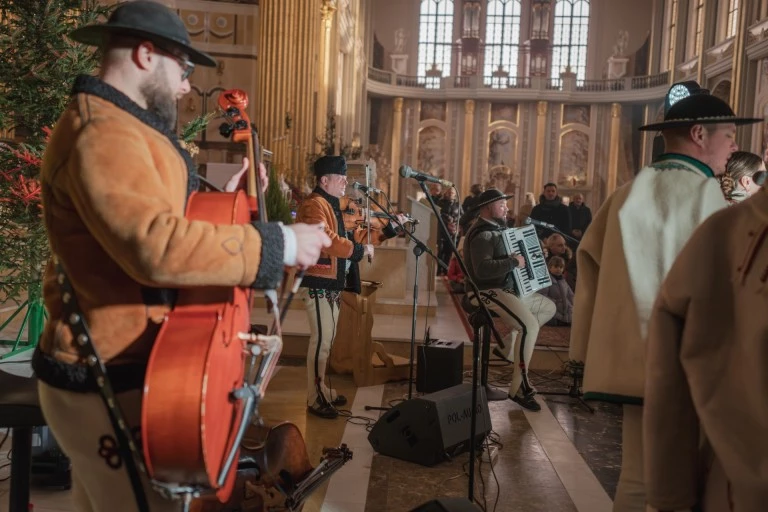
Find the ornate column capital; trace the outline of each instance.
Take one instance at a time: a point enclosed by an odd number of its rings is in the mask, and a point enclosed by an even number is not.
[[[336,0],[323,0],[321,7],[321,17],[323,22],[330,22],[333,16],[337,9]]]
[[[617,103],[612,103],[611,106],[611,117],[614,118],[618,118],[621,116],[621,112],[622,108],[621,109],[621,104]]]
[[[473,115],[475,110],[475,101],[471,99],[467,99],[469,100],[465,100],[465,114],[469,115]]]
[[[540,101],[538,102],[537,103],[537,115],[540,116],[545,116],[547,113],[548,106],[548,102],[546,101]]]
[[[394,111],[399,113],[403,111],[404,98],[400,97],[398,97],[394,99],[393,108],[394,106]]]

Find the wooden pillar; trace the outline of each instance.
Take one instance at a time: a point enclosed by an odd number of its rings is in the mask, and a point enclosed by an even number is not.
[[[393,119],[392,130],[391,153],[391,172],[389,197],[397,198],[399,191],[399,169],[401,165],[401,145],[402,135],[403,113],[403,107],[404,101],[402,97],[394,98],[393,105]]]
[[[539,101],[537,104],[537,112],[536,135],[535,146],[534,169],[534,173],[532,186],[532,190],[535,195],[541,193],[543,189],[544,159],[546,144],[548,103],[545,101]]]
[[[460,180],[461,188],[460,193],[465,196],[469,194],[471,184],[472,170],[471,164],[472,160],[472,148],[475,105],[475,100],[469,99],[465,101],[463,145],[462,175]]]
[[[611,107],[610,136],[609,149],[608,169],[606,187],[606,196],[611,194],[616,189],[619,157],[619,149],[621,142],[620,134],[621,116],[621,104],[612,102]]]

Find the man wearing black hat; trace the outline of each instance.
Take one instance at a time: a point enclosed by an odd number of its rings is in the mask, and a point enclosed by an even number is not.
[[[366,255],[374,256],[374,244],[361,244],[367,232],[361,227],[349,233],[345,229],[339,199],[345,194],[347,183],[347,166],[344,156],[322,156],[313,164],[317,185],[311,194],[301,202],[297,215],[297,220],[309,223],[323,223],[332,245],[324,249],[316,265],[309,268],[301,284],[306,289],[305,302],[310,329],[310,335],[307,359],[307,405],[309,413],[327,419],[334,419],[339,415],[336,407],[343,406],[348,400],[324,383],[328,357],[336,334],[342,290],[360,292],[360,278],[357,263]],[[390,223],[384,231],[385,238],[395,236],[396,232]],[[400,222],[406,220],[400,215]]]
[[[40,403],[50,428],[72,464],[74,505],[77,510],[103,511],[136,510],[136,497],[115,442],[116,437],[96,382],[79,355],[68,321],[81,315],[87,319],[93,345],[103,360],[123,414],[133,431],[140,428],[142,389],[150,351],[167,313],[174,307],[176,289],[207,286],[274,288],[283,276],[284,266],[308,266],[316,262],[322,247],[330,243],[321,226],[266,224],[220,225],[184,217],[188,194],[197,189],[195,166],[173,132],[176,122],[176,100],[191,90],[188,78],[195,65],[215,66],[213,58],[192,48],[182,21],[166,7],[155,2],[135,1],[118,6],[105,24],[83,27],[70,34],[74,40],[103,48],[100,77],[80,76],[75,81],[71,103],[59,119],[47,145],[41,171],[44,220],[52,250],[68,276],[79,302],[79,315],[63,315],[69,299],[61,294],[53,264],[47,267],[44,286],[44,300],[50,317],[31,362],[38,379]],[[151,511],[177,510],[180,504],[166,500],[151,489],[142,472],[143,485]],[[78,335],[77,345],[89,341],[84,335]]]
[[[517,347],[513,377],[507,396],[527,410],[540,411],[540,406],[535,399],[535,391],[528,381],[527,372],[541,325],[550,320],[556,312],[556,306],[550,299],[539,294],[532,294],[521,298],[515,287],[513,269],[526,263],[520,254],[507,255],[501,234],[506,229],[507,200],[511,197],[492,187],[478,196],[474,207],[479,216],[471,226],[464,240],[464,252],[468,272],[480,291],[480,299],[511,328],[510,334],[505,338],[502,356],[508,359],[516,345],[518,333],[520,338]],[[467,286],[468,300],[476,302],[477,298],[472,296],[473,290]]]
[[[576,290],[571,338],[570,359],[586,363],[583,384],[586,399],[599,399],[624,404],[622,469],[614,504],[615,511],[645,511],[645,494],[641,432],[645,378],[645,355],[648,320],[661,283],[677,255],[696,227],[726,204],[715,176],[722,174],[732,153],[738,149],[735,141],[736,125],[761,121],[757,119],[737,118],[726,102],[708,94],[696,94],[680,100],[667,111],[663,122],[642,127],[642,130],[661,130],[667,151],[638,173],[634,180],[616,190],[601,207],[583,238],[577,253],[579,278]]]

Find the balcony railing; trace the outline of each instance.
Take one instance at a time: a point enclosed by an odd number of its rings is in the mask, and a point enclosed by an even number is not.
[[[669,71],[654,75],[598,80],[579,80],[564,78],[530,77],[478,76],[426,77],[399,75],[393,72],[369,67],[368,72],[368,79],[385,84],[426,89],[527,89],[550,90],[554,91],[597,92],[625,91],[651,89],[664,86],[669,83]]]

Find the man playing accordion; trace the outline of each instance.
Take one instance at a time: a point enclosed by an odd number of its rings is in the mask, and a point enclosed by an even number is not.
[[[465,237],[464,252],[468,273],[480,291],[480,300],[512,330],[500,343],[501,355],[509,360],[511,355],[515,362],[513,377],[508,392],[509,398],[528,410],[539,411],[541,406],[535,401],[535,391],[528,381],[527,370],[541,326],[554,316],[557,306],[549,299],[536,293],[523,297],[516,288],[513,271],[517,267],[525,265],[524,257],[519,254],[508,254],[503,239],[503,232],[507,229],[506,220],[508,209],[506,201],[510,196],[505,196],[497,188],[485,190],[478,198],[475,206],[478,216]],[[478,302],[469,286],[466,291],[471,302]]]

